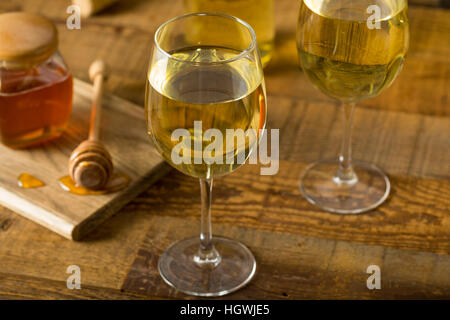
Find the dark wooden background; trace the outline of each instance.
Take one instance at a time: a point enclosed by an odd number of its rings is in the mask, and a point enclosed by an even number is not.
[[[379,96],[358,106],[355,117],[354,158],[376,163],[389,174],[392,182],[392,193],[386,203],[370,213],[353,216],[343,216],[324,212],[306,202],[298,190],[299,177],[307,164],[320,158],[333,157],[338,151],[341,129],[340,113],[335,102],[315,90],[297,66],[295,39],[296,19],[299,2],[294,0],[275,0],[277,32],[275,57],[265,71],[269,102],[269,127],[280,129],[280,170],[276,176],[260,176],[258,166],[248,165],[215,182],[213,210],[214,232],[244,242],[254,253],[258,263],[257,275],[247,287],[233,294],[229,298],[317,299],[322,298],[450,298],[450,111],[448,97],[450,85],[450,11],[439,6],[446,2],[417,0],[410,1],[411,45],[405,68],[393,86]],[[199,182],[172,170],[168,175],[137,198],[81,242],[71,242],[21,217],[10,210],[0,207],[0,298],[135,298],[139,299],[185,297],[166,286],[157,274],[156,265],[160,253],[172,242],[199,233]],[[110,76],[106,83],[106,90],[143,106],[146,71],[154,30],[164,21],[183,12],[181,1],[133,0],[122,1],[100,15],[82,21],[81,30],[67,30],[65,25],[67,1],[51,0],[9,0],[0,2],[0,12],[23,10],[41,13],[57,23],[60,34],[60,49],[76,77],[88,81],[87,67],[96,58],[104,58],[110,66]],[[366,286],[366,267],[373,264],[381,267],[382,289],[369,291]],[[74,264],[81,267],[82,290],[66,289],[67,267]]]

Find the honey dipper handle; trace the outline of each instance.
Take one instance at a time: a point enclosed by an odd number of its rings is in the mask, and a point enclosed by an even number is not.
[[[90,78],[94,85],[93,88],[93,101],[91,113],[90,125],[89,136],[89,140],[93,140],[100,141],[101,121],[101,113],[103,82],[104,75],[105,69],[105,63],[101,60],[95,60],[91,65],[89,70],[89,74]]]

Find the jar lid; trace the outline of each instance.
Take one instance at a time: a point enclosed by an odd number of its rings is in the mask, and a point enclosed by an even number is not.
[[[0,60],[0,64],[6,67],[27,66],[37,64],[51,57],[57,49],[58,41],[57,30],[54,24],[49,20],[39,15],[23,12],[13,12],[9,13],[0,14]]]

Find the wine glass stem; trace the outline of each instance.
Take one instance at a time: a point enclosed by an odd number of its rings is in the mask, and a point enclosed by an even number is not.
[[[355,107],[355,103],[343,103],[342,107],[343,111],[344,127],[342,140],[341,149],[339,157],[339,167],[334,177],[334,181],[339,184],[354,185],[358,180],[352,166],[352,158],[351,160],[352,153],[351,144],[353,124],[353,116]]]
[[[219,264],[221,259],[220,255],[215,248],[212,239],[211,209],[213,179],[200,179],[201,199],[201,224],[200,243],[200,247],[197,254],[194,258],[195,262],[199,265],[203,267],[214,267]]]

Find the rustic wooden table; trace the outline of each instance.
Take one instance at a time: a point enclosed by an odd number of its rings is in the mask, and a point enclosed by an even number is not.
[[[356,112],[353,157],[377,164],[389,174],[392,182],[392,192],[387,202],[374,211],[365,214],[344,216],[324,212],[306,202],[298,190],[299,177],[307,164],[320,158],[337,155],[341,130],[340,113],[336,103],[314,89],[297,66],[295,35],[298,0],[275,0],[277,29],[275,57],[265,72],[269,101],[269,127],[280,128],[280,170],[276,176],[260,176],[258,166],[247,165],[234,174],[216,180],[214,192],[213,219],[215,233],[238,239],[250,247],[258,262],[257,274],[249,285],[227,298],[317,299],[322,298],[450,298],[450,111],[448,97],[450,85],[450,11],[439,7],[439,1],[424,2],[420,0],[410,1],[411,45],[405,68],[393,86],[376,98],[359,105]],[[198,181],[173,171],[137,198],[81,242],[71,242],[5,208],[0,208],[0,298],[109,298],[114,299],[187,298],[166,286],[157,273],[156,264],[160,253],[173,241],[198,234],[200,205]],[[155,28],[169,18],[182,13],[181,1],[150,1],[128,0],[115,5],[100,15],[82,22],[81,30],[69,30],[65,28],[68,1],[49,0],[9,0],[0,2],[0,11],[26,10],[46,15],[59,25],[61,51],[77,77],[88,81],[88,65],[96,58],[104,58],[111,68],[106,90],[143,106],[146,70]],[[373,263],[381,268],[381,290],[368,290],[366,268]],[[81,290],[66,289],[67,268],[70,264],[81,267]]]

